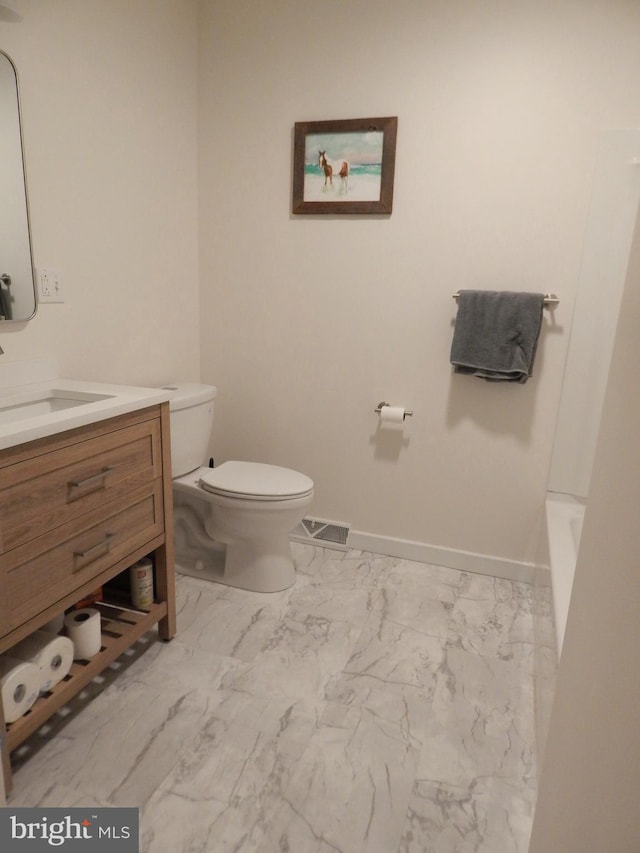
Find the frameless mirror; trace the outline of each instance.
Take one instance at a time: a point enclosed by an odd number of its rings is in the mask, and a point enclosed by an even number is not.
[[[0,50],[0,322],[25,321],[34,316],[36,309],[36,302],[26,188],[16,68],[9,57]]]

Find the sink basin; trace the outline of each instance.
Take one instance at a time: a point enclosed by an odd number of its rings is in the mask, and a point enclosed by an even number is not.
[[[0,451],[27,442],[86,426],[93,423],[168,402],[172,393],[165,389],[121,385],[60,378],[51,360],[46,358],[0,364]]]
[[[0,398],[0,424],[7,424],[42,415],[46,415],[98,401],[110,399],[113,395],[78,391],[62,390],[54,388],[13,395],[5,398]]]

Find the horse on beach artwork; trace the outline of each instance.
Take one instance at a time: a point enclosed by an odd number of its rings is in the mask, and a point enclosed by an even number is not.
[[[334,167],[333,162],[327,159],[326,155],[326,151],[319,150],[318,155],[318,167],[323,173],[325,178],[324,185],[325,190],[329,186],[333,186],[333,181]],[[342,160],[340,164],[338,175],[341,180],[340,188],[341,192],[348,192],[348,187],[349,165],[346,160]]]
[[[308,134],[305,139],[304,201],[376,201],[380,200],[382,165],[383,133],[379,131],[363,131]]]

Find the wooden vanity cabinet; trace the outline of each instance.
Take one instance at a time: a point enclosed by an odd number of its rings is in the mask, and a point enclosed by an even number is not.
[[[141,558],[149,555],[154,562],[155,600],[151,607],[136,611],[129,602],[105,599],[95,605],[101,612],[102,649],[89,661],[74,661],[70,674],[48,693],[41,696],[30,711],[13,724],[5,724],[0,702],[0,746],[6,790],[11,788],[10,753],[146,631],[157,625],[159,637],[168,640],[175,635],[176,626],[169,418],[169,403],[163,403],[0,451],[0,653],[10,650],[12,646],[99,588]]]

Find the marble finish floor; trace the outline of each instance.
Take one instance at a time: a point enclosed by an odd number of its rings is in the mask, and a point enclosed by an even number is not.
[[[13,806],[140,806],[142,852],[263,853],[396,853],[526,853],[535,799],[532,588],[528,585],[360,552],[344,552],[293,543],[298,569],[296,585],[280,594],[256,594],[184,576],[178,576],[178,636],[166,644],[150,633],[14,754],[14,789],[8,803]]]

